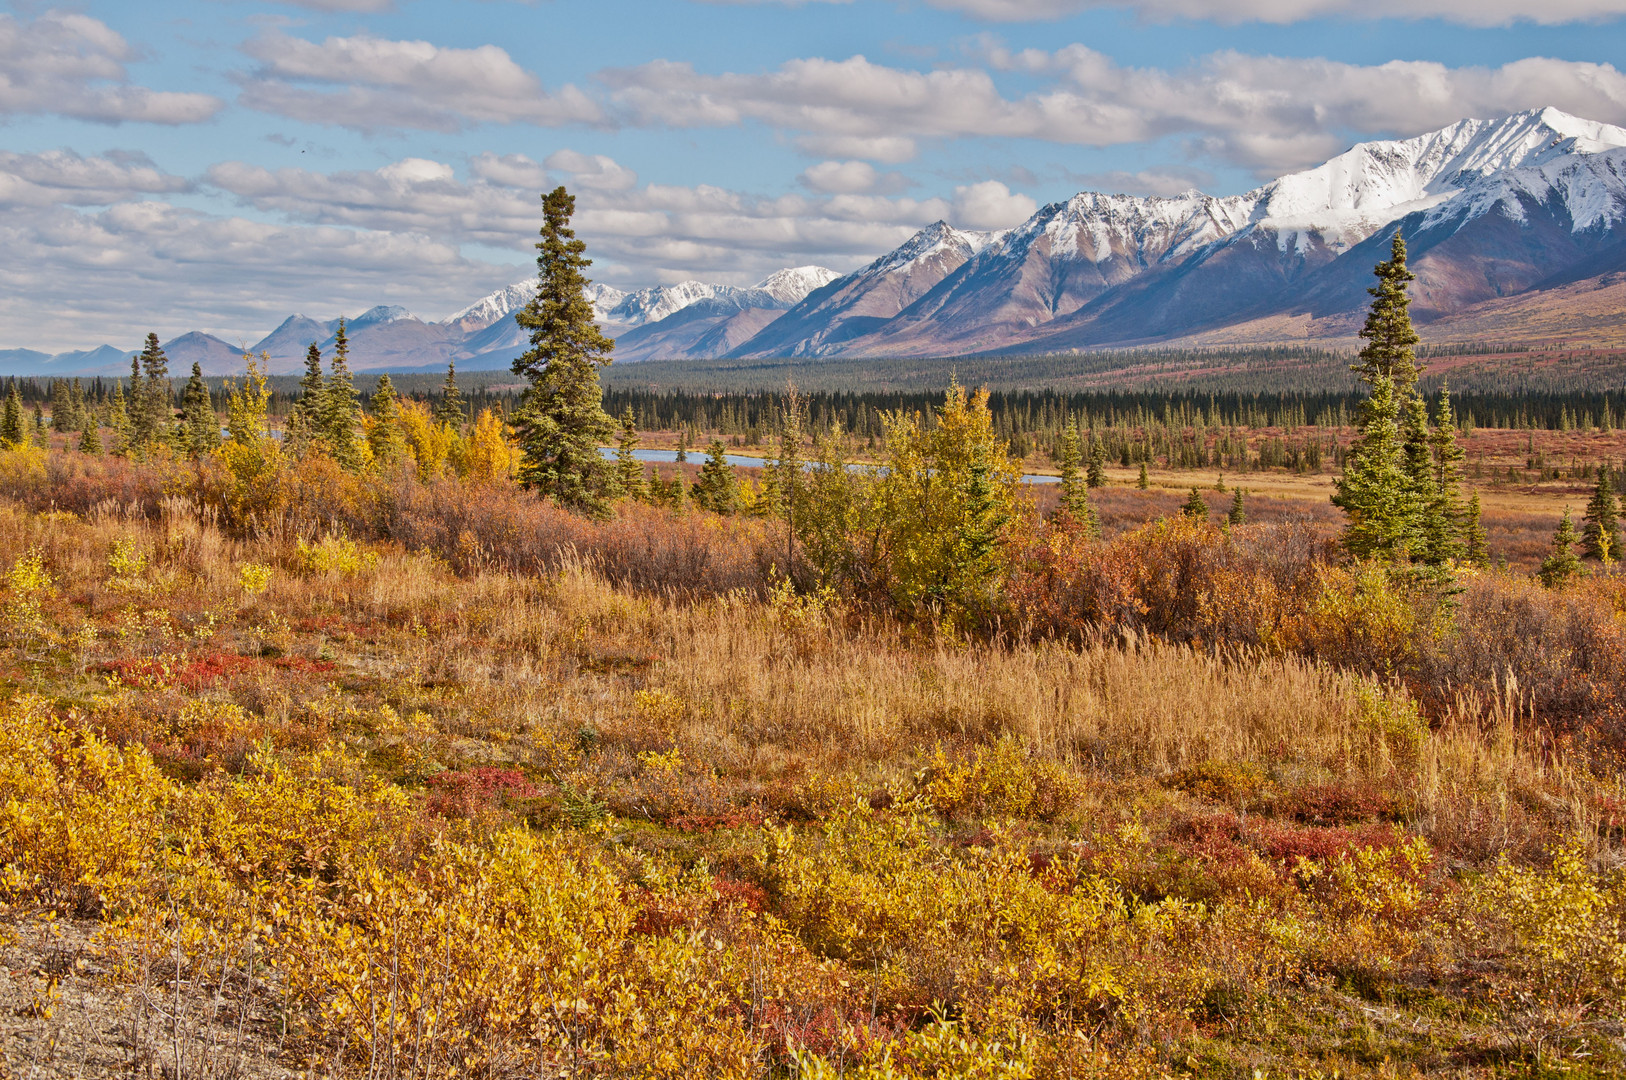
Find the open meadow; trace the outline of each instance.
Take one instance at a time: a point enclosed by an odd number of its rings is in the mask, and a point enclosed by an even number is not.
[[[1248,489],[1245,524],[1220,523],[1231,496],[1208,490],[1210,521],[1181,512],[1191,485],[1212,488],[1220,470],[1110,468],[1089,497],[1100,540],[1054,511],[1059,485],[1020,487],[967,615],[904,601],[901,548],[820,555],[815,531],[793,546],[776,516],[702,509],[705,475],[677,508],[625,497],[600,517],[561,510],[456,448],[425,470],[432,448],[346,470],[318,445],[296,457],[239,422],[224,448],[193,460],[161,448],[141,461],[36,446],[0,451],[5,713],[0,729],[0,862],[5,901],[0,1040],[11,1075],[282,1076],[1195,1077],[1613,1076],[1625,1068],[1626,578],[1601,572],[1552,591],[1530,579],[1562,502],[1584,503],[1583,481],[1550,476],[1483,487],[1492,570],[1463,565],[1445,586],[1345,558],[1327,476],[1261,468],[1225,478]],[[1464,444],[1496,473],[1524,448],[1484,428]],[[1596,433],[1576,458],[1619,454],[1619,437]],[[740,470],[742,500],[774,474]]]

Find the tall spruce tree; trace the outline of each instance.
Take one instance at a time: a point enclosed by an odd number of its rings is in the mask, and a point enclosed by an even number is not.
[[[437,423],[451,425],[455,428],[461,429],[465,421],[466,406],[456,380],[454,361],[449,361],[440,399],[434,413],[434,418]]]
[[[1620,561],[1626,553],[1622,551],[1619,511],[1607,463],[1598,467],[1598,476],[1594,491],[1587,505],[1583,519],[1582,544],[1585,556],[1604,562]]]
[[[1346,549],[1359,558],[1406,559],[1418,543],[1421,513],[1417,492],[1408,469],[1394,385],[1387,375],[1376,375],[1371,396],[1365,404],[1361,440],[1351,452],[1344,476],[1337,481],[1333,503],[1345,511],[1348,519],[1343,539]]]
[[[513,371],[531,381],[522,398],[516,425],[522,450],[520,481],[563,504],[598,516],[608,512],[604,492],[609,465],[598,449],[613,433],[613,423],[603,409],[598,369],[610,362],[615,342],[598,329],[585,291],[590,282],[583,272],[592,262],[584,257],[586,246],[570,227],[575,199],[562,186],[542,196],[544,219],[538,244],[538,287],[535,295],[515,316],[516,322],[530,333],[530,348],[513,363]]]
[[[357,433],[362,413],[360,398],[348,365],[348,341],[345,324],[341,318],[336,334],[334,355],[330,367],[330,374],[323,384],[320,400],[320,412],[317,430],[320,438],[326,442],[333,457],[344,469],[355,471],[363,462],[362,443]]]
[[[203,456],[220,445],[221,440],[219,419],[214,409],[210,393],[202,375],[200,364],[195,362],[189,379],[183,392],[182,419],[185,446],[189,455],[195,458]]]
[[[322,402],[325,386],[320,347],[313,341],[308,347],[305,357],[305,371],[299,383],[299,394],[288,414],[284,430],[284,447],[296,452],[301,451],[314,439],[320,437],[323,412]]]
[[[80,379],[76,377],[72,383],[69,395],[70,407],[72,411],[72,430],[81,430],[91,412],[87,406],[84,388]]]
[[[139,447],[168,442],[171,435],[170,425],[172,418],[171,389],[168,377],[168,361],[156,333],[149,333],[143,350],[138,359],[140,367],[139,376],[133,366],[131,399],[127,404],[130,413],[134,442]]]
[[[1227,522],[1232,526],[1239,526],[1245,523],[1246,517],[1243,492],[1241,488],[1234,489],[1232,504],[1227,514]]]
[[[1379,283],[1367,290],[1373,298],[1364,326],[1358,335],[1368,341],[1352,368],[1370,386],[1378,376],[1387,376],[1393,384],[1396,397],[1403,399],[1409,395],[1416,382],[1417,370],[1414,347],[1420,339],[1412,325],[1409,315],[1410,298],[1407,287],[1416,277],[1407,267],[1407,252],[1402,234],[1397,230],[1392,239],[1390,260],[1378,263],[1373,271]]]

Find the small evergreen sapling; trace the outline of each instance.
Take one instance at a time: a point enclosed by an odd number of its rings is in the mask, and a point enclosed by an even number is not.
[[[1543,585],[1549,588],[1559,588],[1567,584],[1583,572],[1580,561],[1573,551],[1577,536],[1569,509],[1567,507],[1555,533],[1552,551],[1540,566],[1538,576]]]
[[[466,405],[457,383],[455,372],[455,362],[449,361],[440,399],[434,412],[434,419],[439,424],[448,424],[460,431],[466,420]]]
[[[1147,469],[1144,461],[1140,466],[1137,482],[1137,488],[1142,491],[1149,490],[1150,484]]]
[[[1209,518],[1209,509],[1200,492],[1196,487],[1192,487],[1187,501],[1182,507],[1182,515],[1195,522],[1206,523]]]
[[[1490,563],[1487,544],[1487,533],[1482,521],[1481,503],[1479,493],[1475,491],[1470,498],[1464,521],[1462,534],[1465,560],[1471,565],[1486,569]]]
[[[707,459],[702,466],[691,493],[695,504],[704,509],[721,514],[730,514],[736,509],[737,489],[734,467],[726,461],[726,448],[720,439],[714,439],[709,445]]]
[[[1618,507],[1611,480],[1610,470],[1606,464],[1600,466],[1594,491],[1585,510],[1582,534],[1584,555],[1605,562],[1620,559],[1622,552]]]
[[[0,443],[9,448],[23,445],[28,438],[28,433],[22,401],[16,381],[12,378],[0,417]]]
[[[392,464],[403,459],[408,451],[408,445],[400,424],[401,412],[397,394],[387,373],[381,375],[370,403],[372,414],[368,428],[368,443],[374,461],[382,465]]]
[[[1087,474],[1087,484],[1090,489],[1103,487],[1106,482],[1104,469],[1107,457],[1105,443],[1100,439],[1092,435],[1090,441]]]
[[[1232,503],[1227,513],[1227,521],[1233,527],[1243,525],[1246,519],[1242,489],[1238,488],[1234,490]]]

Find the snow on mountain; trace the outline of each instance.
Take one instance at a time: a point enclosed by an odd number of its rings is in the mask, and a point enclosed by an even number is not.
[[[414,315],[404,307],[392,305],[378,305],[357,316],[348,322],[348,326],[356,327],[381,325],[401,321],[418,321]]]
[[[1359,242],[1384,225],[1418,211],[1430,211],[1463,195],[1486,177],[1517,170],[1541,169],[1626,147],[1626,129],[1578,118],[1548,107],[1491,120],[1467,120],[1409,139],[1361,143],[1316,168],[1285,176],[1240,198],[1253,202],[1252,220],[1285,233],[1302,230],[1320,232],[1335,251]]]
[[[632,327],[659,321],[685,308],[702,301],[719,299],[730,300],[747,291],[734,286],[718,285],[690,280],[670,285],[655,286],[628,293],[608,311],[608,320],[613,326]]]
[[[823,267],[810,265],[779,270],[754,286],[753,290],[765,293],[788,308],[802,301],[810,293],[842,276],[836,272]]]

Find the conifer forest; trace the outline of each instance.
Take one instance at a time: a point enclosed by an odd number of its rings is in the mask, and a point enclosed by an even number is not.
[[[983,377],[996,359],[870,367],[871,382],[843,382],[844,361],[735,377],[727,366],[624,365],[586,298],[592,272],[570,192],[543,195],[535,290],[513,319],[526,336],[509,373],[356,373],[342,322],[330,350],[311,343],[303,375],[272,377],[258,355],[225,380],[173,367],[154,333],[124,377],[10,379],[0,422],[0,1076],[491,1078],[1178,1078],[1613,1077],[1626,1073],[1626,617],[1626,393],[1607,379],[1571,384],[1450,368],[1414,331],[1406,238],[1384,239],[1356,352],[1307,355],[1303,385],[1240,376],[1119,386],[1044,378],[1042,358],[1015,382]]]

